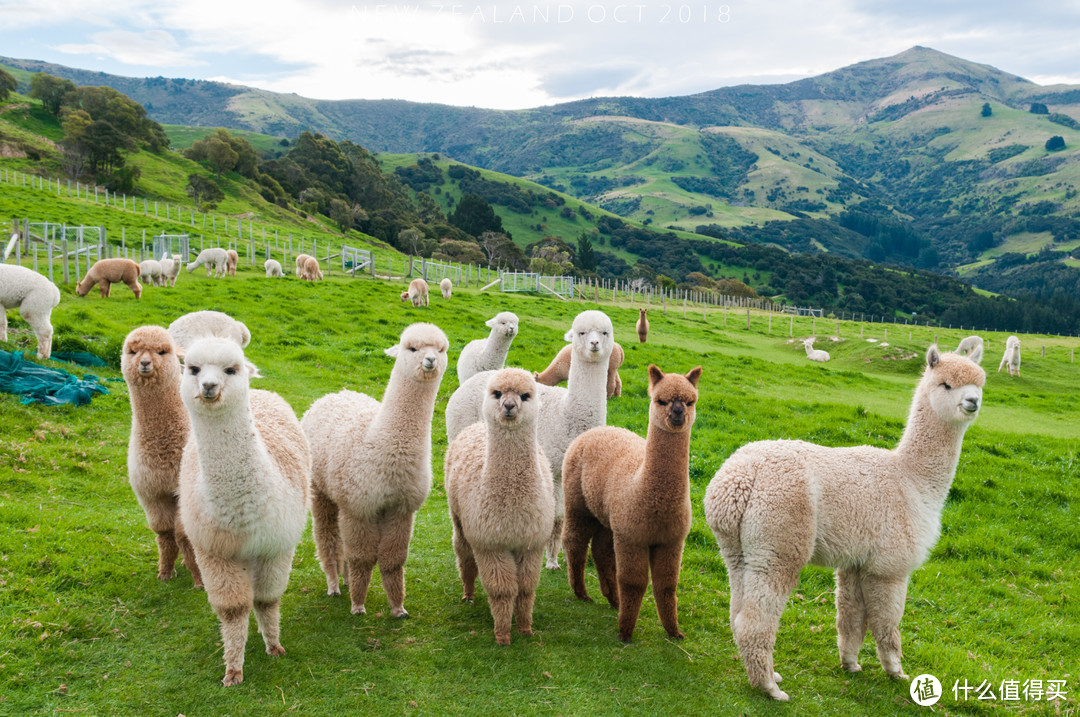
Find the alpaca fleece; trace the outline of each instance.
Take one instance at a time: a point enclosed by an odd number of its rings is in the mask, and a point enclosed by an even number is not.
[[[283,270],[281,264],[276,260],[272,259],[268,259],[263,263],[267,278],[283,277]]]
[[[167,285],[171,287],[175,287],[176,280],[183,264],[182,259],[179,255],[174,255],[170,258],[166,257],[160,260],[163,281],[162,285]]]
[[[186,268],[189,273],[199,266],[205,265],[206,273],[208,277],[213,273],[215,277],[220,277],[224,275],[227,269],[228,255],[225,249],[215,247],[204,249],[200,252],[195,261],[188,263]]]
[[[76,285],[76,293],[80,296],[86,296],[94,285],[98,285],[102,297],[107,299],[110,294],[111,283],[124,283],[131,289],[137,299],[141,297],[142,287],[138,280],[141,273],[141,268],[139,264],[131,260],[123,258],[111,258],[97,261],[86,273],[81,281]]]
[[[429,292],[427,282],[421,278],[416,278],[411,281],[407,290],[401,294],[400,298],[403,303],[407,301],[411,302],[412,306],[416,307],[429,305]]]
[[[238,252],[232,249],[228,249],[226,252],[226,273],[231,276],[235,276],[239,258]]]
[[[440,283],[440,288],[443,299],[451,299],[453,285],[452,281],[448,278],[443,278]]]
[[[318,261],[314,257],[307,256],[303,260],[302,266],[298,274],[300,279],[310,281],[318,281],[323,279],[323,275]]]
[[[1014,335],[1007,338],[1006,343],[1006,348],[999,366],[998,373],[1005,367],[1008,371],[1008,375],[1013,376],[1019,376],[1021,363],[1020,346],[1020,341],[1018,337]]]
[[[816,338],[813,337],[803,340],[803,343],[807,358],[812,361],[819,362],[826,362],[830,360],[830,355],[826,351],[812,348]]]
[[[61,296],[58,288],[46,277],[25,267],[12,265],[0,264],[0,340],[7,341],[7,310],[18,308],[21,316],[29,324],[35,335],[37,343],[37,357],[45,359],[50,358],[53,329],[51,323],[51,311],[60,301]]]
[[[487,338],[470,341],[462,350],[457,363],[457,371],[459,384],[464,382],[479,372],[499,369],[504,366],[511,343],[518,332],[519,318],[511,312],[501,312],[485,323],[491,330]]]
[[[164,284],[161,262],[151,259],[140,262],[140,279],[145,283],[155,286],[160,286]]]
[[[199,338],[214,337],[229,339],[244,349],[252,338],[246,325],[222,312],[206,310],[186,314],[173,321],[167,329],[177,347],[182,350],[187,349]]]
[[[554,386],[568,379],[570,370],[572,351],[572,344],[566,344],[548,366],[542,372],[535,374],[535,380],[539,383],[550,386]],[[617,369],[624,363],[624,351],[616,341],[609,359],[606,391],[608,399],[621,395],[622,389],[622,382]]]
[[[636,323],[636,330],[640,343],[646,343],[649,331],[649,322],[647,316],[647,309],[639,309],[639,317]]]

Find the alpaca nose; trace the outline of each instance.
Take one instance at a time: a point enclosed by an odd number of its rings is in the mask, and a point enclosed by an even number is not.
[[[508,418],[514,418],[518,409],[518,405],[516,401],[512,399],[507,399],[502,402],[503,413]]]
[[[426,371],[431,371],[436,367],[437,363],[437,356],[433,353],[429,353],[425,355],[423,362],[423,369]]]
[[[979,398],[969,397],[964,399],[963,404],[963,409],[967,412],[972,413],[976,412],[979,408]]]
[[[140,370],[144,371],[144,372],[149,370],[151,366],[151,359],[145,358],[140,360],[139,364]]]
[[[681,402],[676,401],[672,403],[670,411],[670,419],[672,424],[676,426],[681,426],[685,421],[685,405]]]
[[[216,398],[220,391],[218,382],[212,380],[208,380],[201,383],[201,392],[203,397],[209,399]]]

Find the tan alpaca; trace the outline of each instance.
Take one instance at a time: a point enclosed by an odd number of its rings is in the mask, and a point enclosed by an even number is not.
[[[512,615],[521,634],[532,635],[532,610],[543,561],[544,546],[553,529],[555,508],[551,470],[537,442],[539,400],[534,379],[523,369],[502,369],[489,379],[482,409],[485,422],[472,424],[451,443],[445,455],[445,487],[454,534],[453,543],[463,587],[463,601],[473,602],[477,574],[488,596],[497,644],[510,645]]]
[[[228,249],[226,252],[226,273],[231,276],[235,276],[239,259],[238,252],[232,249]]]
[[[132,290],[136,298],[140,298],[142,291],[142,286],[138,280],[141,273],[141,266],[136,262],[123,258],[111,258],[97,261],[86,273],[76,287],[76,293],[80,296],[86,296],[94,285],[98,285],[102,298],[108,298],[110,294],[110,287],[112,283],[124,283]]]
[[[314,258],[309,255],[302,253],[295,258],[295,275],[300,278],[303,278],[304,270],[304,266],[307,259]]]
[[[603,595],[619,610],[619,639],[630,643],[651,571],[658,616],[669,637],[684,638],[678,627],[676,592],[684,543],[692,522],[689,482],[689,445],[698,394],[697,385],[702,369],[698,366],[685,375],[663,373],[654,365],[649,366],[650,409],[648,434],[645,439],[625,429],[605,426],[591,429],[575,439],[566,452],[563,467],[565,514],[563,541],[570,585],[578,599],[591,600],[585,588],[584,571],[590,543]]]
[[[429,306],[429,292],[427,284],[425,280],[421,278],[417,278],[412,280],[407,290],[401,293],[400,297],[402,302],[410,301],[414,307],[425,306]]]
[[[317,281],[323,279],[323,275],[318,261],[312,257],[306,257],[303,262],[299,276],[301,279],[309,281]]]
[[[708,486],[704,500],[706,520],[718,540],[729,575],[731,628],[751,684],[779,701],[789,698],[777,685],[781,677],[774,671],[773,650],[780,617],[802,567],[808,563],[836,568],[838,648],[844,670],[861,671],[857,658],[868,628],[873,633],[881,666],[889,676],[902,679],[900,625],[910,574],[924,562],[939,536],[942,509],[955,473],[965,429],[977,418],[986,374],[976,363],[983,357],[979,346],[967,358],[940,352],[935,344],[928,349],[923,377],[916,388],[903,438],[893,451],[869,446],[830,448],[794,440],[764,441],[745,445],[727,459]]]
[[[564,346],[548,366],[541,372],[535,374],[535,379],[538,383],[550,386],[554,386],[564,381],[568,380],[573,346],[569,344]],[[618,371],[624,360],[624,351],[616,341],[609,359],[607,381],[607,397],[621,396],[622,384]]]
[[[129,482],[146,515],[149,526],[157,535],[158,556],[158,580],[170,580],[175,574],[174,566],[178,553],[182,551],[184,564],[191,571],[195,587],[202,587],[202,582],[194,551],[189,540],[181,535],[177,540],[176,523],[179,509],[177,496],[181,458],[190,431],[190,422],[180,394],[181,368],[173,342],[167,330],[158,326],[144,326],[131,331],[124,341],[122,355],[122,373],[127,384],[132,411],[132,424],[127,458]]]
[[[639,309],[639,317],[636,324],[636,329],[640,344],[641,343],[646,343],[649,331],[649,322],[647,318],[647,309]]]

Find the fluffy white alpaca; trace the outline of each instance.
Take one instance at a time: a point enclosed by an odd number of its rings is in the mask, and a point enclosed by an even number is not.
[[[868,628],[873,633],[881,666],[892,677],[902,679],[900,626],[910,574],[925,561],[940,534],[941,514],[958,462],[964,433],[978,415],[986,373],[977,364],[983,352],[977,347],[968,358],[940,353],[935,344],[927,351],[925,372],[915,391],[904,435],[893,451],[869,446],[831,448],[794,440],[761,441],[741,447],[725,461],[707,488],[704,503],[706,521],[718,540],[728,572],[731,592],[730,611],[732,632],[751,684],[779,701],[789,698],[777,685],[781,678],[774,672],[773,649],[782,611],[805,563],[836,568],[838,646],[843,669],[861,671],[857,658]]]
[[[139,263],[140,269],[140,280],[147,284],[155,286],[164,286],[163,270],[160,261],[149,259]]]
[[[532,609],[543,560],[544,545],[553,530],[555,509],[550,467],[537,442],[538,386],[529,373],[521,369],[505,369],[495,372],[488,381],[483,404],[484,422],[467,427],[448,447],[445,459],[445,487],[453,529],[453,543],[463,587],[463,601],[474,601],[475,581],[478,574],[488,597],[497,644],[509,646],[512,615],[521,634],[532,635]]]
[[[165,257],[160,260],[163,281],[162,285],[167,285],[171,287],[175,287],[176,280],[183,264],[181,256],[177,255],[170,257]]]
[[[807,358],[812,361],[821,362],[826,362],[830,360],[830,355],[826,351],[812,348],[815,340],[814,336],[802,341],[805,349]]]
[[[168,330],[181,353],[198,339],[205,337],[216,337],[230,339],[243,348],[247,346],[251,338],[248,328],[241,322],[234,319],[223,312],[204,310],[183,315],[169,325]]]
[[[267,259],[264,263],[264,268],[266,273],[266,277],[268,278],[283,277],[283,269],[281,265],[277,260],[271,259]]]
[[[300,278],[303,278],[305,261],[314,258],[309,255],[302,253],[295,258],[295,275]]]
[[[44,359],[50,358],[53,333],[51,322],[51,311],[61,300],[59,289],[46,277],[25,267],[12,265],[0,264],[0,340],[7,341],[7,310],[18,308],[23,319],[29,324],[35,335],[37,342],[37,357]]]
[[[442,295],[444,299],[451,299],[453,285],[451,280],[448,278],[444,278],[440,283],[440,288]]]
[[[1009,376],[1019,376],[1021,360],[1020,349],[1020,341],[1018,337],[1014,335],[1008,337],[1006,344],[1006,348],[998,370],[1000,372],[1003,368],[1007,368]]]
[[[962,341],[961,341],[954,353],[958,355],[967,355],[973,352],[976,347],[983,349],[983,342],[982,338],[976,335],[965,337]]]
[[[448,343],[444,333],[434,324],[420,323],[405,328],[399,343],[385,352],[396,359],[381,404],[370,396],[346,390],[317,399],[300,420],[312,448],[312,515],[317,554],[326,577],[328,595],[340,595],[339,574],[348,581],[352,614],[364,614],[366,595],[373,568],[378,565],[393,617],[408,617],[404,604],[404,570],[415,514],[430,492],[432,480],[431,455],[431,425],[440,381],[446,370]]]
[[[462,350],[457,363],[457,371],[459,383],[463,383],[478,372],[500,369],[504,366],[511,343],[518,332],[519,319],[513,312],[501,312],[484,324],[491,328],[488,338],[470,341]]]
[[[411,281],[407,290],[401,293],[400,298],[401,302],[410,301],[413,307],[429,306],[429,292],[427,282],[421,278],[416,278]]]
[[[206,269],[206,273],[208,277],[213,273],[217,277],[223,276],[226,272],[228,257],[226,250],[221,248],[207,248],[200,252],[195,261],[188,263],[186,268],[189,273],[199,266],[205,265]]]
[[[220,621],[226,671],[222,682],[227,686],[242,683],[249,614],[253,610],[269,656],[284,655],[279,636],[281,597],[287,586],[294,551],[306,524],[310,460],[308,444],[291,407],[275,393],[249,389],[249,378],[258,373],[235,342],[220,338],[206,338],[196,341],[187,351],[180,395],[190,416],[192,433],[182,456],[180,475],[180,513],[182,529],[193,545],[210,603]]]

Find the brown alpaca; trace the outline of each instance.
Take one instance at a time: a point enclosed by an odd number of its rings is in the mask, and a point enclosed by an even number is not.
[[[559,352],[549,365],[541,372],[534,374],[536,382],[544,385],[553,386],[567,380],[569,376],[572,351],[572,345],[568,344]],[[621,396],[622,384],[618,371],[624,360],[624,352],[619,344],[615,343],[609,360],[607,382],[607,397]]]
[[[323,275],[318,260],[312,257],[305,257],[299,276],[302,280],[314,281],[323,280]]]
[[[111,258],[97,261],[86,273],[81,281],[77,284],[76,293],[80,296],[86,296],[95,284],[99,285],[100,293],[103,298],[109,298],[111,283],[125,283],[135,294],[136,299],[140,298],[142,291],[142,287],[138,280],[141,273],[141,266],[136,262],[123,258]]]
[[[647,318],[647,309],[640,309],[639,313],[639,317],[636,324],[636,329],[640,344],[641,343],[646,343],[649,331],[649,322]]]
[[[229,248],[226,252],[226,273],[231,276],[235,276],[239,258],[237,251]]]
[[[566,452],[563,468],[565,507],[563,546],[567,558],[569,583],[578,598],[591,601],[585,589],[584,570],[590,543],[602,594],[619,610],[619,640],[630,642],[649,580],[650,568],[659,619],[670,637],[684,638],[678,627],[676,592],[684,543],[692,522],[688,469],[691,428],[694,422],[701,366],[684,375],[663,373],[654,365],[649,366],[650,415],[648,433],[645,439],[625,429],[605,426],[591,429],[575,439]]]
[[[175,576],[174,566],[178,553],[182,551],[184,564],[191,572],[195,587],[202,587],[202,580],[191,543],[182,533],[177,534],[179,472],[182,453],[190,431],[190,422],[180,396],[181,368],[172,339],[164,327],[142,326],[132,331],[125,339],[122,354],[122,372],[128,387],[132,411],[132,424],[128,452],[128,477],[133,490],[146,515],[149,526],[157,535],[158,555],[158,580],[168,580]]]

